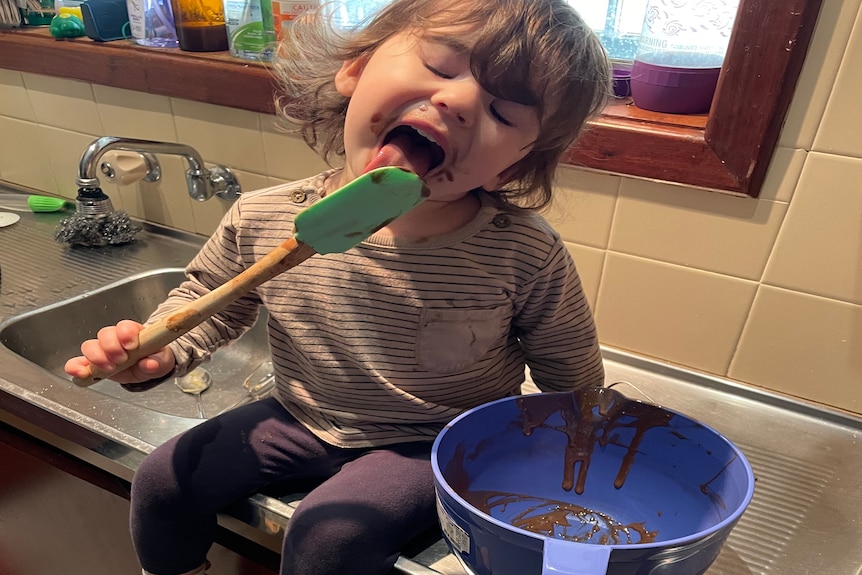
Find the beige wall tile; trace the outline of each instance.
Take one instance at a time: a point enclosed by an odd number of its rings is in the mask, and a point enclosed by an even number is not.
[[[259,123],[261,127],[261,131],[265,132],[272,131],[279,132],[275,127],[277,122],[275,115],[271,114],[259,113]]]
[[[862,414],[862,306],[845,303],[763,285],[758,292],[729,373],[731,378]]]
[[[104,134],[97,110],[91,85],[84,82],[32,74],[22,74],[36,118],[39,123],[95,136]]]
[[[266,187],[278,185],[279,184],[288,183],[292,180],[288,180],[279,178],[272,177],[268,177],[266,178],[267,182]]]
[[[862,131],[862,114],[859,107],[862,90],[862,31],[862,9],[860,9],[847,48],[825,111],[823,119],[814,141],[813,150],[842,154],[862,158],[862,140],[859,135]]]
[[[141,194],[142,190],[140,182],[128,185],[120,185],[108,181],[100,180],[100,186],[104,193],[110,197],[115,210],[124,211],[129,215],[135,218],[142,219],[146,219],[144,207],[144,201]],[[158,223],[162,221],[154,219],[153,222]]]
[[[796,150],[778,146],[775,151],[771,161],[758,200],[770,200],[788,203],[791,199],[798,182],[807,154],[806,150]]]
[[[264,174],[266,167],[258,113],[225,107],[171,98],[177,132],[177,141],[194,147],[202,156],[206,162],[221,164],[233,168]]]
[[[50,151],[46,146],[41,129],[37,124],[16,119],[0,116],[0,165],[0,179],[20,185],[47,192],[55,192],[57,188],[51,170]]]
[[[132,185],[118,187],[118,194],[126,211],[133,216],[174,228],[190,231],[195,231],[195,221],[192,208],[193,200],[188,196],[185,174],[187,167],[186,162],[178,157],[164,156],[159,157],[162,170],[162,178],[157,182],[142,181]],[[116,195],[106,191],[113,199]]]
[[[862,0],[823,0],[817,24],[801,75],[798,81],[779,142],[782,146],[797,149],[811,150],[815,135],[821,120],[851,33],[854,21],[859,11]]]
[[[261,115],[261,123],[267,174],[289,181],[299,180],[316,174],[325,170],[329,167],[317,153],[308,147],[299,135],[289,134],[278,131],[274,126],[272,116]]]
[[[757,283],[610,252],[607,257],[600,287],[596,317],[601,341],[605,344],[719,375],[725,375],[755,293]]]
[[[0,115],[30,121],[35,121],[35,115],[25,86],[20,72],[4,69],[0,69]]]
[[[158,141],[177,142],[177,138],[170,98],[163,96],[97,85],[93,85],[97,108],[100,115],[105,136],[117,136]]]
[[[862,185],[862,159],[812,153],[808,157],[797,189],[764,274],[764,282],[768,284],[855,303],[862,304]]]
[[[611,250],[744,278],[759,280],[786,210],[786,204],[772,201],[738,197],[656,182],[627,179],[623,181],[609,246]]]
[[[618,176],[564,167],[557,170],[557,178],[553,203],[545,216],[565,240],[601,248],[607,247],[621,180]]]
[[[40,130],[44,144],[44,149],[49,160],[48,166],[56,182],[56,189],[47,191],[52,191],[68,198],[76,198],[78,187],[75,180],[77,176],[80,156],[93,139],[93,136],[63,129],[43,125]],[[111,186],[103,183],[102,188],[110,195]]]
[[[224,215],[230,208],[233,202],[223,200],[218,197],[214,197],[204,202],[198,202],[194,201],[191,203],[196,227],[190,231],[207,236],[213,233]],[[238,179],[244,193],[271,186],[268,179],[264,176],[256,174],[234,170],[234,174]]]
[[[597,305],[599,288],[606,255],[606,251],[582,245],[566,242],[567,247],[575,261],[579,276],[586,296],[591,305],[592,309],[595,310]]]
[[[216,229],[223,217],[229,210],[233,202],[226,201],[214,196],[209,200],[202,202],[193,201],[191,204],[194,221],[194,229],[186,230],[204,236],[209,237]]]

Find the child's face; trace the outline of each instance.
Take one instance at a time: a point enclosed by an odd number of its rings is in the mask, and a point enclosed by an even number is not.
[[[492,190],[499,186],[503,172],[529,153],[539,132],[539,120],[535,108],[495,97],[483,89],[472,75],[470,67],[470,37],[453,29],[418,33],[401,33],[384,42],[368,59],[346,62],[336,77],[336,86],[340,93],[350,98],[345,125],[345,175],[351,179],[371,169],[387,165],[395,165],[411,169],[423,177],[431,192],[431,199],[442,201],[453,200],[478,187]]]

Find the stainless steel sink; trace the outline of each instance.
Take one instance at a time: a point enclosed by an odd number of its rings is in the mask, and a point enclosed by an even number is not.
[[[47,371],[67,379],[62,367],[67,359],[80,353],[79,348],[82,341],[93,337],[101,327],[114,324],[121,319],[145,320],[172,288],[185,279],[181,268],[162,268],[134,275],[81,295],[19,315],[0,326],[0,344]],[[212,377],[212,386],[201,395],[206,415],[211,416],[231,405],[244,396],[243,382],[269,355],[263,319],[237,341],[216,353],[211,361],[201,365]],[[110,380],[102,380],[88,389],[157,412],[182,417],[199,417],[194,396],[183,393],[170,379],[158,385],[122,386]]]

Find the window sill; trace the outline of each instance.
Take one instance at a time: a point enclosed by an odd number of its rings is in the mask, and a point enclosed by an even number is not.
[[[653,113],[638,109],[626,100],[612,102],[565,157],[566,164],[617,174],[667,181],[755,198],[759,192],[804,60],[822,0],[741,0],[739,13],[712,108],[708,115],[687,116]],[[263,65],[234,58],[227,53],[193,53],[172,49],[149,49],[124,40],[98,44],[86,38],[54,40],[45,28],[25,28],[0,31],[0,68],[75,79],[93,83],[272,114],[274,79]]]

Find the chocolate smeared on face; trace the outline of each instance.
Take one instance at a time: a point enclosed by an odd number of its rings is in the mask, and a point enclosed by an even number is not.
[[[379,113],[372,115],[370,128],[372,133],[375,137],[379,137],[383,130],[385,126],[383,115]]]
[[[603,446],[610,444],[627,448],[613,486],[619,489],[623,486],[644,435],[650,428],[668,425],[673,414],[655,406],[627,399],[622,394],[606,388],[589,388],[566,393],[539,394],[517,400],[521,412],[524,435],[530,435],[538,427],[557,430],[565,434],[568,439],[564,454],[563,489],[583,493],[592,454],[597,443]],[[623,428],[635,428],[635,433],[628,445],[621,445],[618,435],[613,432]],[[551,416],[559,412],[564,421],[564,426],[553,426],[546,423]],[[575,480],[575,467],[579,472]]]

